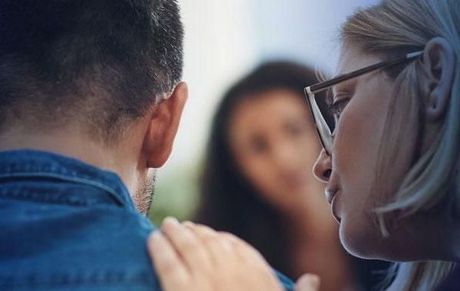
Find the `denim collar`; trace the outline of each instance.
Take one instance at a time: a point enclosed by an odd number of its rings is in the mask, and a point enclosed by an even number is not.
[[[75,159],[48,152],[32,150],[15,150],[13,151],[6,151],[0,152],[0,182],[7,179],[24,178],[49,178],[69,182],[78,183],[97,188],[105,192],[119,205],[135,211],[135,207],[127,189],[119,177],[114,173],[100,169]]]

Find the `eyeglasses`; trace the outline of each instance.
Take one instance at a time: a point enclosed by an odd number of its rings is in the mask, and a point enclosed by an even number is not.
[[[328,89],[331,87],[340,83],[360,76],[380,69],[387,69],[394,66],[418,59],[423,53],[423,51],[418,51],[407,54],[403,57],[397,59],[381,62],[347,73],[338,76],[332,79],[309,86],[304,89],[310,110],[314,118],[315,125],[319,136],[320,141],[327,154],[330,156],[333,143],[334,132],[337,120],[327,121],[327,117],[331,114],[328,112],[322,112],[316,100],[315,95]]]

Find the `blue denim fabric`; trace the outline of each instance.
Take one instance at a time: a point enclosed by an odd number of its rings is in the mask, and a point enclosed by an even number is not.
[[[146,248],[146,237],[155,228],[146,218],[137,212],[127,190],[117,175],[85,164],[77,160],[50,153],[26,150],[0,153],[0,290],[160,290],[159,283],[151,264]],[[292,290],[292,282],[281,275],[277,274],[288,290]]]

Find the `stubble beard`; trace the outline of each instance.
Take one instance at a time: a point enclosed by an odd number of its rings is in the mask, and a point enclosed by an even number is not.
[[[144,215],[148,215],[150,211],[152,205],[155,188],[156,170],[150,169],[147,174],[145,180],[141,184],[138,190],[133,197],[134,203],[139,212]]]

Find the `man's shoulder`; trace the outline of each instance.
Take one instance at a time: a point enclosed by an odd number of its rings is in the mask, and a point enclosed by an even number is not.
[[[64,206],[45,206],[36,205],[28,209],[23,208],[15,215],[7,215],[7,223],[0,236],[0,289],[57,289],[138,290],[159,288],[146,248],[146,238],[153,227],[146,219],[134,212],[121,208],[112,207],[68,208]]]

